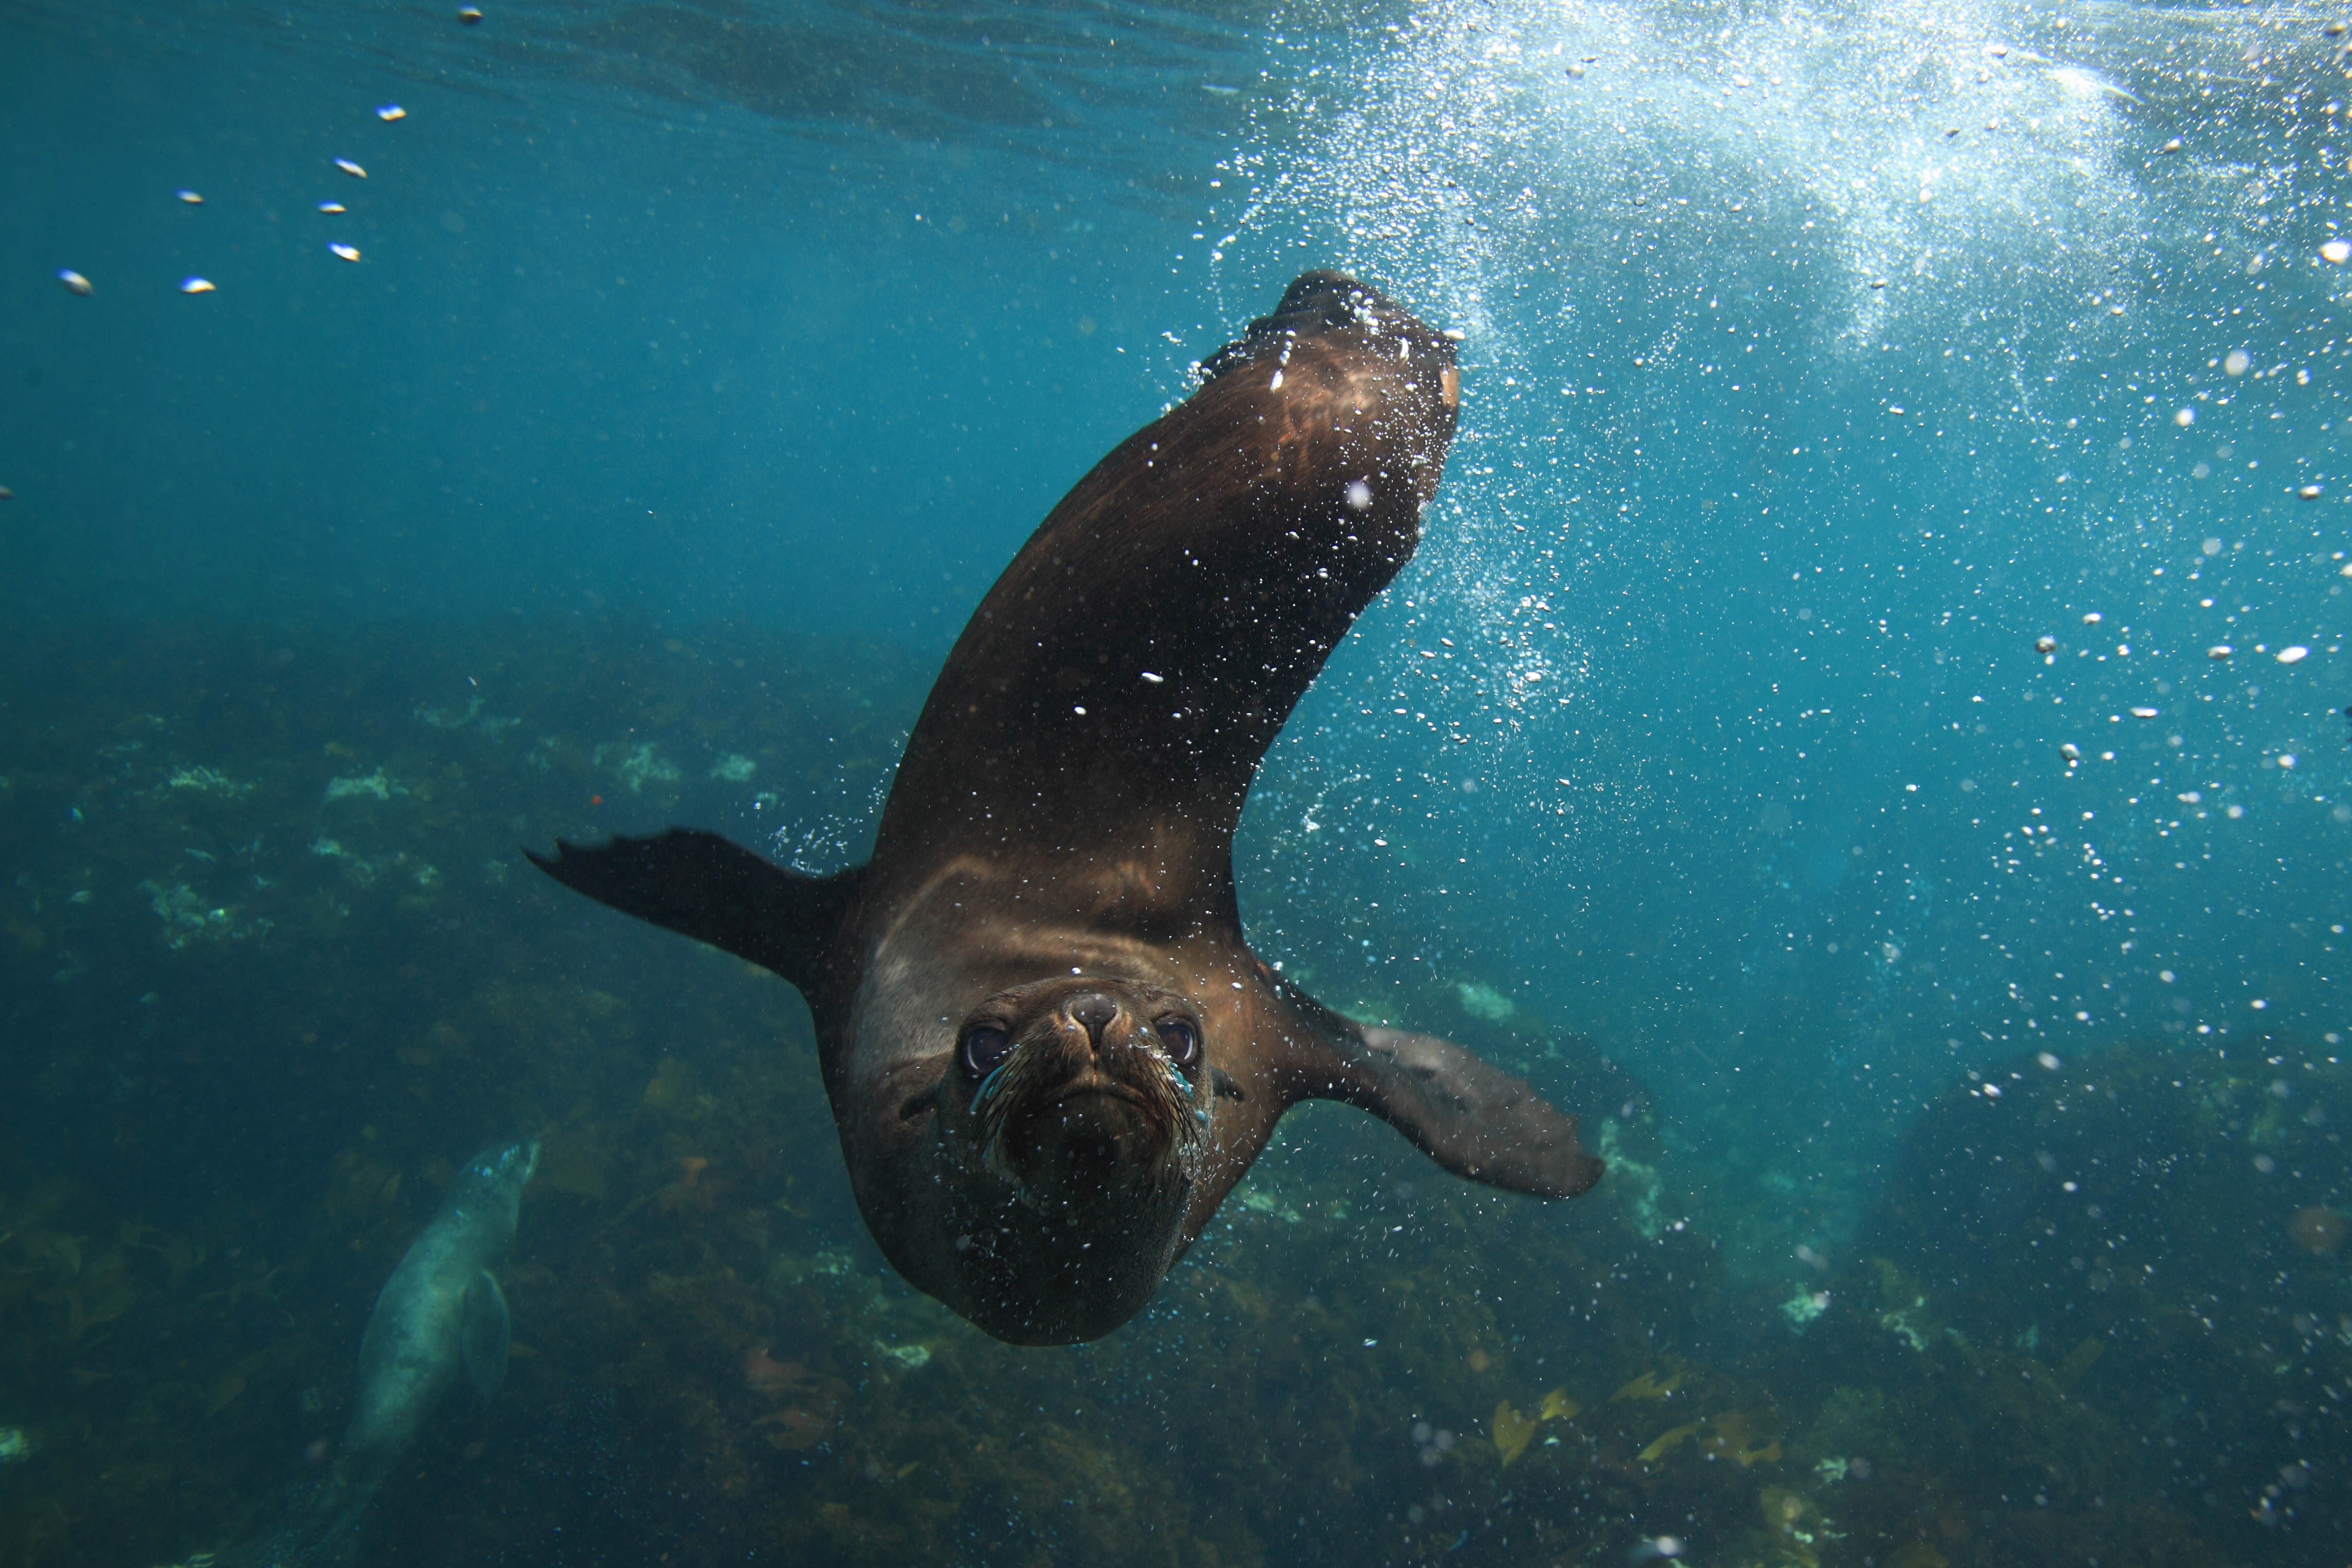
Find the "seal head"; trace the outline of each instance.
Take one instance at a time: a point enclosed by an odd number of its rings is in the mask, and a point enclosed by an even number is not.
[[[1145,1201],[1187,1189],[1197,1175],[1208,1116],[1199,1106],[1202,1071],[1200,1016],[1185,998],[1153,987],[1057,979],[1001,992],[973,1010],[960,1031],[953,1096],[942,1094],[941,1135],[970,1147],[959,1163],[973,1160],[1026,1201],[1038,1204]]]
[[[1147,1301],[1181,1248],[1182,1222],[1210,1156],[1211,1090],[1199,1013],[1181,995],[1152,986],[1063,977],[991,996],[962,1020],[953,1063],[940,1083],[934,1136],[947,1198],[940,1218],[971,1316],[998,1321],[1003,1303],[1022,1303],[1018,1317],[992,1327],[1003,1337],[1052,1342],[1080,1336],[1101,1318],[1129,1316]]]
[[[1107,1334],[1139,1310],[1265,1145],[1281,1114],[1302,1099],[1339,1099],[1381,1116],[1449,1171],[1541,1197],[1580,1194],[1601,1171],[1564,1117],[1523,1082],[1434,1037],[1363,1026],[1320,1005],[1260,962],[1242,936],[1231,850],[1248,788],[1265,751],[1353,620],[1411,556],[1441,474],[1459,399],[1453,344],[1371,288],[1335,272],[1312,272],[1206,366],[1195,394],[1115,448],[1055,507],[982,601],[948,658],[907,744],[867,865],[823,880],[794,875],[712,834],[687,831],[560,851],[539,864],[576,891],[769,967],[809,1000],[845,1160],[868,1228],[901,1273],[991,1333],[1018,1343],[1062,1343]]]

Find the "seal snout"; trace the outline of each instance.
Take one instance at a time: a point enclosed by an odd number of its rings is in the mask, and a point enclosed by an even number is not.
[[[1072,1023],[1084,1030],[1096,1054],[1101,1054],[1106,1030],[1118,1019],[1120,1009],[1113,998],[1098,991],[1090,991],[1073,998],[1066,1010]]]

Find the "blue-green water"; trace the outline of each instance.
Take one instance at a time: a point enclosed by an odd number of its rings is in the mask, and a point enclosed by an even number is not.
[[[0,17],[0,1564],[180,1562],[256,1535],[333,1448],[374,1294],[469,1154],[529,1133],[547,1145],[504,1275],[518,1353],[494,1404],[443,1412],[350,1544],[367,1562],[1625,1562],[1860,1564],[2332,1563],[2352,1525],[2352,1294],[2345,1277],[2344,856],[2352,836],[2344,444],[2352,87],[2326,8],[1433,5],[1295,9],[554,5],[137,7],[26,0]],[[1302,269],[1345,267],[1463,340],[1463,419],[1420,554],[1333,657],[1256,780],[1238,859],[1252,941],[1335,1007],[1448,1034],[1537,1081],[1618,1158],[1592,1197],[1548,1207],[1458,1185],[1352,1112],[1301,1113],[1146,1316],[1096,1347],[1023,1353],[989,1343],[888,1274],[849,1204],[799,1000],[778,982],[542,885],[516,846],[689,821],[814,871],[862,856],[904,732],[969,610],[1054,500]],[[1556,1387],[1580,1408],[1507,1439]]]

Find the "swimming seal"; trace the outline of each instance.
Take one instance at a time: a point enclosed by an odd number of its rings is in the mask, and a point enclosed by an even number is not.
[[[1271,314],[1208,361],[1198,391],[1107,455],[1053,510],[978,607],[929,695],[890,790],[870,863],[827,878],[800,876],[712,833],[680,830],[531,859],[575,891],[770,968],[799,988],[812,1009],[826,1087],[858,1206],[878,1244],[901,1274],[998,1339],[1063,1344],[1106,1335],[1139,1311],[1260,1152],[1283,1112],[1304,1099],[1339,1099],[1385,1119],[1450,1172],[1546,1198],[1581,1194],[1601,1173],[1566,1117],[1514,1078],[1442,1039],[1359,1024],[1322,1006],[1259,961],[1243,939],[1232,866],[1232,841],[1254,769],[1332,648],[1413,551],[1455,422],[1454,346],[1363,284],[1320,270],[1297,278]]]

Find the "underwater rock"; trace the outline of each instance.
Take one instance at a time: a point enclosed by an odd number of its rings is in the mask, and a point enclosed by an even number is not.
[[[149,894],[150,908],[163,924],[165,946],[175,950],[198,942],[237,942],[266,933],[273,923],[265,917],[248,917],[237,904],[215,904],[184,881],[168,887],[151,880],[141,883],[139,890]]]
[[[684,777],[677,764],[660,756],[653,743],[646,742],[630,747],[625,743],[602,743],[592,751],[592,761],[599,767],[608,766],[634,794],[643,792],[646,782],[677,783]]]
[[[394,781],[381,767],[364,777],[341,777],[331,779],[325,788],[322,800],[329,802],[355,798],[367,798],[387,802],[396,795],[407,795],[408,789]]]
[[[175,790],[192,790],[233,800],[253,791],[255,785],[231,779],[209,768],[200,766],[174,771],[166,781],[166,788]]]
[[[1508,1020],[1517,1009],[1511,999],[1485,983],[1465,981],[1456,983],[1455,988],[1462,1009],[1476,1018],[1494,1023],[1503,1023]]]
[[[1801,1333],[1805,1327],[1827,1310],[1831,1301],[1831,1293],[1825,1291],[1810,1291],[1800,1285],[1778,1308],[1792,1331]]]

